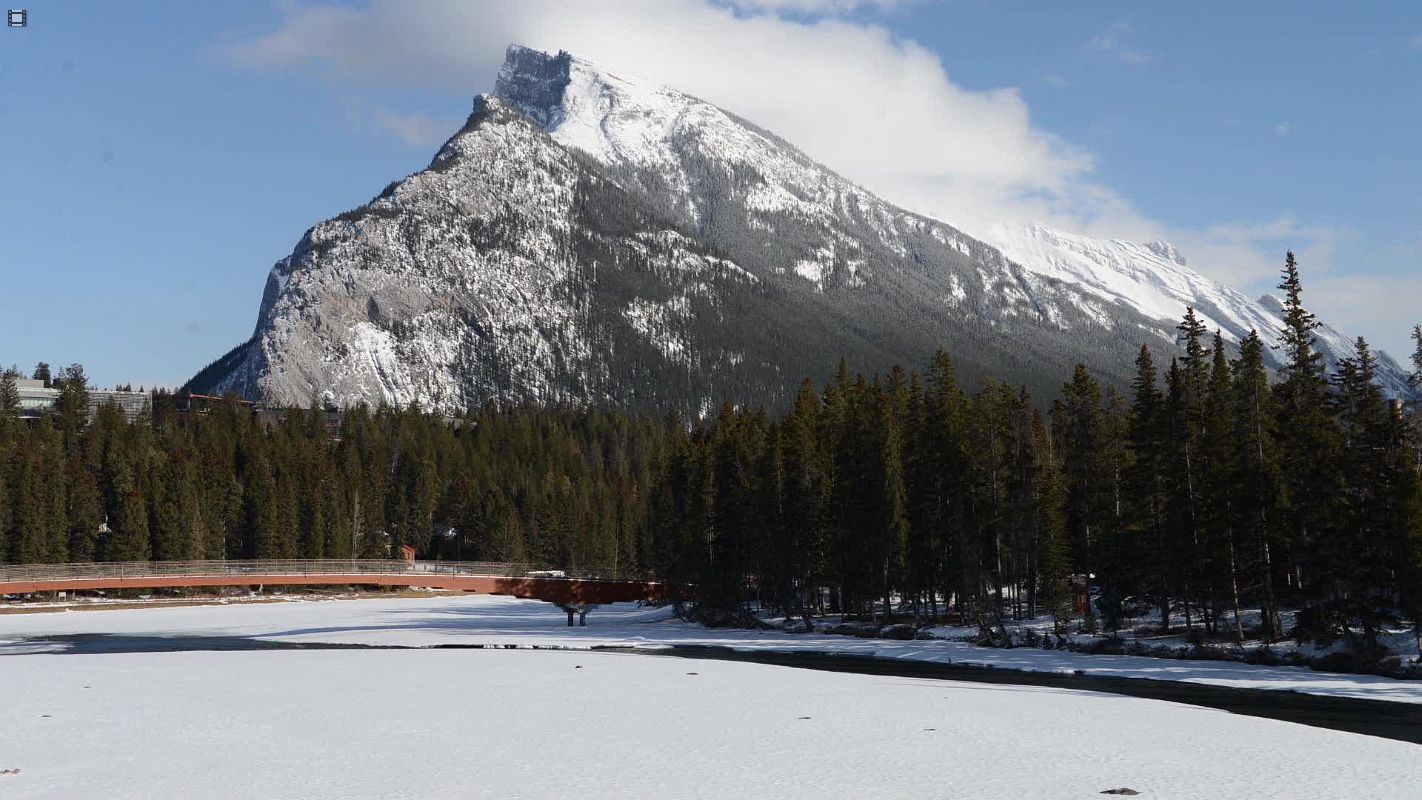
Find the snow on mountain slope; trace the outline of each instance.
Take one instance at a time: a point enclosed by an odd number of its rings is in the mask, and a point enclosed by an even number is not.
[[[512,45],[495,86],[494,95],[539,122],[556,141],[590,156],[645,193],[666,202],[664,207],[708,237],[717,237],[716,225],[728,214],[744,215],[738,222],[764,233],[776,233],[776,217],[814,225],[831,235],[803,251],[788,269],[821,288],[826,276],[838,272],[850,285],[859,282],[866,237],[901,258],[909,254],[903,237],[911,230],[920,230],[966,256],[982,244],[948,226],[898,209],[812,160],[786,142],[717,107],[688,95],[622,77],[564,53],[554,56]]]
[[[1078,360],[1109,381],[1124,384],[1141,341],[1170,349],[1176,321],[1189,298],[1233,336],[1270,323],[1267,311],[1188,270],[1164,244],[1147,247],[1041,232],[1016,239],[1014,258],[944,223],[897,208],[817,163],[776,136],[696,98],[609,72],[565,53],[552,55],[512,45],[491,95],[477,97],[469,121],[437,154],[428,168],[393,184],[367,204],[315,226],[271,272],[252,339],[195,376],[190,389],[234,392],[275,404],[413,403],[451,413],[485,402],[554,401],[707,412],[725,401],[783,405],[803,377],[825,381],[842,355],[866,372],[922,363],[939,347],[952,353],[966,382],[999,377],[1050,395]]]
[[[597,184],[575,158],[495,98],[478,98],[468,124],[439,151],[429,168],[393,185],[368,205],[315,226],[270,274],[255,335],[241,361],[213,387],[284,404],[373,402],[458,411],[483,401],[603,401],[610,374],[602,352],[594,352],[586,279],[599,261],[573,252],[594,242],[612,251],[610,258],[664,276],[664,288],[679,291],[682,308],[717,281],[747,282],[755,279],[670,232],[646,229],[607,238],[576,209]],[[628,322],[664,353],[680,350],[674,333],[629,316]]]
[[[1280,299],[1269,294],[1255,301],[1232,288],[1188,268],[1184,257],[1168,242],[1137,243],[1116,239],[1101,239],[1062,232],[1038,225],[1026,226],[1002,224],[989,231],[986,238],[1012,260],[1037,273],[1078,285],[1106,300],[1133,308],[1148,317],[1173,323],[1180,318],[1183,307],[1193,306],[1210,329],[1219,328],[1228,341],[1238,342],[1254,329],[1271,348],[1276,347],[1283,324]],[[1353,353],[1353,340],[1326,324],[1316,330],[1317,344],[1331,366]],[[1380,353],[1380,382],[1391,392],[1400,393],[1405,385],[1404,371],[1386,353]]]
[[[1098,239],[1061,232],[1041,226],[1020,226],[998,225],[987,237],[1013,260],[1038,273],[1080,285],[1109,300],[1125,304],[1154,319],[1176,320],[1187,303],[1195,306],[1210,328],[1220,327],[1235,340],[1252,328],[1264,334],[1278,324],[1241,293],[1208,279],[1188,268],[1183,257],[1168,243],[1139,244],[1120,240]]]
[[[665,179],[692,220],[703,221],[695,175],[696,161],[685,157],[686,152],[713,153],[732,168],[758,172],[764,180],[745,194],[745,207],[757,218],[775,212],[794,214],[829,227],[852,209],[862,213],[881,243],[903,256],[902,230],[915,224],[904,213],[805,157],[784,142],[707,103],[664,88],[648,87],[562,53],[556,57],[514,46],[500,75],[494,93],[539,121],[556,140],[650,182]],[[1276,345],[1282,324],[1276,297],[1253,299],[1188,267],[1183,255],[1167,242],[1137,243],[1070,234],[1045,227],[1002,224],[988,231],[983,239],[1027,270],[1081,289],[1113,305],[1121,305],[1159,323],[1160,334],[1170,337],[1186,306],[1193,306],[1211,329],[1218,328],[1235,344],[1255,329],[1270,346]],[[793,272],[820,287],[835,253],[832,246],[808,254],[793,264]],[[1318,343],[1330,365],[1352,354],[1354,341],[1325,324],[1317,331]],[[1401,391],[1405,374],[1389,356],[1380,353],[1380,381],[1392,392]],[[957,231],[929,223],[936,238],[967,253],[971,239]],[[567,76],[529,80],[528,75]]]

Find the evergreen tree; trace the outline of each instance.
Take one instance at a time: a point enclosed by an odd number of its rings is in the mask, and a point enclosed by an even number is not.
[[[1195,603],[1198,599],[1200,580],[1198,573],[1198,506],[1196,488],[1195,440],[1191,423],[1192,417],[1191,382],[1178,360],[1173,358],[1165,379],[1166,457],[1166,524],[1169,544],[1171,593],[1180,598],[1186,629],[1193,632]]]
[[[1038,560],[1041,565],[1041,584],[1042,606],[1053,616],[1056,632],[1063,633],[1073,616],[1072,581],[1069,546],[1067,540],[1065,504],[1066,496],[1049,436],[1039,413],[1033,418],[1033,429],[1039,460],[1037,492],[1042,510],[1038,518]]]
[[[754,428],[748,419],[726,403],[715,422],[711,440],[712,488],[712,538],[705,601],[719,610],[729,611],[738,608],[744,599],[742,591],[751,563],[752,532],[756,526],[756,509],[753,490],[755,456],[762,432]]]
[[[98,539],[101,522],[103,518],[102,501],[98,481],[92,472],[77,458],[71,458],[68,463],[66,481],[68,492],[67,526],[69,559],[76,562],[91,562],[98,557]]]
[[[183,517],[177,484],[176,470],[170,461],[159,467],[159,474],[154,482],[149,526],[152,556],[155,560],[179,560],[183,555]]]
[[[243,495],[244,501],[245,531],[241,557],[251,559],[275,558],[280,551],[280,511],[276,483],[266,458],[256,457],[247,465]]]
[[[1236,440],[1234,428],[1235,395],[1233,374],[1222,333],[1217,329],[1211,346],[1211,365],[1204,405],[1201,452],[1203,466],[1202,503],[1205,584],[1208,594],[1206,624],[1211,633],[1218,633],[1222,607],[1226,602],[1232,614],[1233,634],[1237,642],[1245,638],[1242,622],[1240,577],[1245,551],[1241,543],[1235,499],[1236,479]]]
[[[275,481],[272,487],[274,491],[272,502],[275,506],[274,519],[275,526],[269,538],[259,544],[259,558],[291,559],[295,557],[297,550],[299,514],[294,479],[288,474],[282,474],[279,480]]]
[[[1341,524],[1332,525],[1317,541],[1317,554],[1324,567],[1321,571],[1325,620],[1348,633],[1355,620],[1363,629],[1365,652],[1377,653],[1379,628],[1391,619],[1394,605],[1393,565],[1397,563],[1395,547],[1407,538],[1407,516],[1399,516],[1394,489],[1411,469],[1403,455],[1401,423],[1388,408],[1376,383],[1376,358],[1362,337],[1356,340],[1354,355],[1339,362],[1337,402],[1342,436],[1342,473],[1347,483],[1340,504]]]
[[[1416,325],[1411,333],[1415,344],[1415,349],[1411,357],[1412,371],[1409,377],[1410,401],[1406,405],[1413,443],[1422,441],[1422,325]],[[1422,474],[1422,447],[1413,447],[1413,465],[1415,470]]]
[[[907,501],[900,431],[896,405],[892,394],[881,399],[881,413],[878,430],[879,448],[878,472],[881,477],[880,494],[877,500],[876,527],[879,533],[877,538],[876,563],[881,565],[883,611],[886,622],[892,611],[892,597],[894,586],[903,584],[904,558],[908,534]]]
[[[1409,383],[1412,390],[1414,403],[1422,403],[1422,324],[1413,327],[1412,337],[1416,346],[1411,357],[1412,371],[1409,377]]]
[[[1293,253],[1288,253],[1279,288],[1284,290],[1284,325],[1280,337],[1285,356],[1281,382],[1276,386],[1280,464],[1284,487],[1282,517],[1289,534],[1288,586],[1294,594],[1317,604],[1326,604],[1332,591],[1328,587],[1328,561],[1318,543],[1329,538],[1329,526],[1336,521],[1335,505],[1344,491],[1339,470],[1339,432],[1331,411],[1324,359],[1315,347],[1316,318],[1303,306],[1301,280]]]
[[[65,480],[64,457],[62,442],[57,432],[50,425],[42,424],[40,429],[44,437],[41,468],[39,472],[41,501],[44,506],[45,526],[42,533],[44,541],[44,557],[48,562],[61,563],[71,560],[68,545],[68,521],[67,517],[68,487]]]
[[[1260,596],[1262,633],[1266,641],[1271,642],[1283,634],[1275,588],[1275,552],[1279,543],[1279,510],[1282,490],[1277,449],[1277,413],[1264,358],[1264,343],[1252,329],[1241,345],[1239,357],[1234,364],[1234,435],[1236,459],[1234,470],[1234,497],[1240,523],[1249,531]]]
[[[1386,462],[1385,470],[1389,478],[1387,527],[1393,539],[1391,543],[1396,566],[1394,577],[1397,583],[1400,610],[1411,620],[1416,640],[1422,650],[1422,470],[1417,469],[1418,451],[1422,446],[1412,427],[1395,414],[1389,414],[1384,433],[1387,448],[1384,455]]]
[[[1113,447],[1105,419],[1101,386],[1090,376],[1084,364],[1077,364],[1070,382],[1064,385],[1061,413],[1056,423],[1060,429],[1057,435],[1062,443],[1061,455],[1065,490],[1065,517],[1067,536],[1075,569],[1089,580],[1095,569],[1102,543],[1112,535],[1111,526],[1114,522],[1113,466],[1110,457]],[[1089,603],[1083,620],[1089,630],[1095,625],[1094,614]]]
[[[785,470],[782,426],[777,422],[768,427],[765,442],[758,456],[755,468],[755,501],[758,512],[754,532],[756,539],[753,545],[756,572],[765,577],[758,585],[760,604],[784,611],[796,606],[794,577],[792,571],[796,559],[791,555],[787,522],[784,516],[785,502]]]
[[[969,534],[969,459],[966,433],[967,401],[958,386],[954,366],[947,353],[939,350],[931,360],[925,388],[922,439],[927,452],[921,465],[924,496],[920,502],[924,537],[937,554],[931,566],[931,611],[936,615],[936,595],[939,589],[947,596],[951,592],[955,606],[961,613],[974,597],[975,572],[978,561],[976,543]]]
[[[108,530],[98,541],[99,558],[108,561],[146,561],[151,557],[148,510],[140,479],[131,468],[128,460],[116,448],[111,451],[105,466],[107,488]]]
[[[816,589],[824,573],[826,483],[823,456],[819,442],[821,399],[807,379],[801,386],[793,409],[783,425],[782,439],[783,457],[783,477],[782,513],[785,526],[784,545],[787,559],[786,570],[797,598],[794,607],[803,610],[821,610],[821,599]]]
[[[42,563],[48,561],[44,532],[48,525],[45,515],[47,509],[43,499],[39,464],[41,457],[34,449],[34,444],[31,440],[28,447],[19,453],[12,483],[14,494],[9,560],[15,563]]]
[[[1205,452],[1208,383],[1211,370],[1210,355],[1203,342],[1207,329],[1192,307],[1187,307],[1185,316],[1178,328],[1183,355],[1178,361],[1178,370],[1172,369],[1170,391],[1172,422],[1170,427],[1173,464],[1175,521],[1177,532],[1177,557],[1184,559],[1182,588],[1187,629],[1193,628],[1192,599],[1205,616],[1207,627],[1211,626],[1209,602],[1212,598],[1209,572],[1205,562],[1208,551],[1206,480],[1209,470]]]
[[[71,453],[75,447],[79,433],[89,421],[89,397],[87,377],[82,366],[78,364],[71,364],[63,370],[60,379],[55,382],[60,390],[56,403],[60,427],[64,435],[66,450]]]
[[[1116,387],[1108,385],[1105,389],[1105,400],[1102,417],[1101,468],[1105,482],[1102,515],[1101,545],[1094,583],[1100,587],[1101,594],[1098,605],[1110,630],[1118,630],[1125,614],[1125,605],[1135,589],[1125,574],[1129,569],[1129,539],[1125,530],[1126,518],[1125,474],[1129,464],[1130,455],[1126,447],[1128,416],[1125,402]]]
[[[20,401],[16,380],[16,376],[13,370],[0,371],[0,446],[4,446],[16,429],[19,423]]]
[[[1002,568],[1000,557],[1006,524],[1007,486],[1010,473],[1010,406],[1013,398],[1011,388],[999,383],[986,384],[971,401],[970,419],[966,429],[969,445],[975,455],[969,473],[968,520],[977,561],[969,566],[975,578],[971,590],[976,599],[977,623],[989,634],[1000,637],[1006,634],[1002,619]]]
[[[1122,555],[1120,567],[1135,578],[1134,592],[1153,600],[1159,614],[1163,632],[1170,627],[1172,586],[1172,546],[1166,528],[1166,472],[1169,462],[1167,447],[1167,416],[1164,398],[1158,386],[1158,373],[1151,350],[1143,344],[1136,361],[1137,374],[1132,384],[1132,404],[1127,425],[1127,449],[1132,459],[1126,481],[1130,540]]]

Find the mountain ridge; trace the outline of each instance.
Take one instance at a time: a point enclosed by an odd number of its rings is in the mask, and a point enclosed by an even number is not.
[[[595,403],[707,413],[722,401],[784,405],[801,378],[826,379],[841,355],[870,371],[921,363],[940,345],[952,352],[967,378],[1002,377],[1050,394],[1075,360],[1085,360],[1108,380],[1125,385],[1133,352],[1144,339],[1173,348],[1172,329],[1136,296],[1084,278],[1092,270],[1043,258],[1026,266],[946,223],[893,206],[820,164],[775,135],[690,95],[634,82],[564,53],[553,55],[511,45],[492,94],[476,97],[470,118],[421,171],[391,184],[368,204],[314,226],[270,273],[253,337],[203,372],[209,392],[230,390],[276,404],[414,403],[452,413],[486,401]],[[1169,244],[1151,243],[1132,256],[1174,265],[1196,276]]]

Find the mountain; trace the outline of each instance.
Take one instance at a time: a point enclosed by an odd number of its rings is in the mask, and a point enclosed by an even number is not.
[[[1062,232],[1039,225],[1021,226],[1002,224],[986,232],[984,238],[1002,250],[1007,257],[1041,275],[1077,285],[1105,301],[1125,306],[1147,316],[1173,324],[1185,306],[1193,306],[1210,330],[1220,329],[1227,340],[1236,344],[1254,329],[1271,349],[1265,353],[1272,366],[1281,366],[1276,350],[1283,325],[1281,299],[1269,293],[1254,301],[1234,289],[1188,268],[1185,257],[1167,242],[1137,243],[1114,239],[1101,239]],[[1354,352],[1354,340],[1325,323],[1315,331],[1316,344],[1331,368]],[[1401,396],[1406,388],[1406,373],[1387,353],[1379,353],[1379,382],[1388,393]]]
[[[1142,340],[1170,350],[1183,302],[1171,313],[1108,275],[1125,264],[1045,242],[1050,232],[1024,237],[1051,257],[1020,260],[941,222],[897,208],[816,163],[774,134],[689,95],[623,78],[563,52],[553,55],[512,46],[491,94],[478,96],[466,125],[440,149],[427,169],[392,184],[367,204],[311,228],[269,275],[253,336],[188,382],[192,391],[233,392],[276,404],[414,403],[452,413],[486,401],[596,403],[651,410],[675,406],[702,415],[728,400],[784,406],[803,377],[825,380],[843,355],[857,370],[882,371],[894,364],[920,365],[940,346],[952,353],[964,380],[998,376],[1052,394],[1077,360],[1123,385]],[[1144,247],[1190,286],[1215,286],[1168,257],[1168,247]],[[1159,295],[1175,278],[1141,278],[1136,282]]]

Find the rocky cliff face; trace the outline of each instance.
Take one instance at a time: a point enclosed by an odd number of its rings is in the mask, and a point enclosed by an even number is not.
[[[965,378],[1001,377],[1050,393],[1078,360],[1123,383],[1141,341],[1171,348],[1174,322],[1194,289],[1185,288],[1158,308],[1092,282],[1081,269],[1057,269],[1041,258],[1031,268],[943,223],[898,209],[811,160],[784,141],[699,99],[617,76],[571,56],[511,47],[492,95],[477,97],[468,124],[443,146],[427,169],[393,184],[370,203],[312,228],[269,276],[253,338],[200,373],[189,385],[197,390],[228,391],[279,404],[413,403],[452,413],[490,400],[589,403],[706,413],[724,401],[783,405],[803,378],[825,379],[843,355],[865,371],[920,364],[939,346],[952,352]],[[1166,244],[1139,251],[1201,281]],[[1215,321],[1236,319],[1205,309]]]

